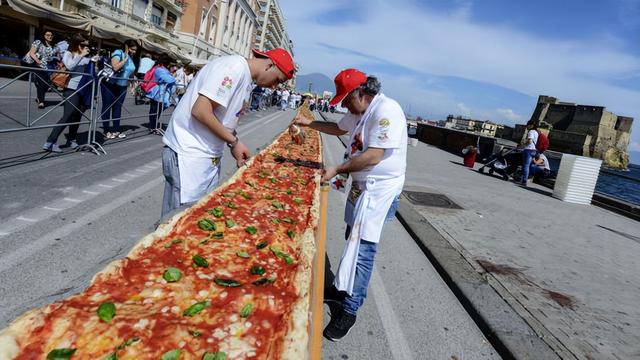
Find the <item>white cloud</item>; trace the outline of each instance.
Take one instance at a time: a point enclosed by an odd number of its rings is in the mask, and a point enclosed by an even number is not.
[[[459,114],[466,117],[470,117],[471,115],[471,110],[468,106],[463,103],[458,103],[456,106],[456,108]]]
[[[389,2],[371,1],[358,5],[362,20],[333,24],[329,21],[320,24],[313,18],[326,11],[344,6],[342,1],[301,2],[293,0],[283,0],[281,5],[288,19],[288,30],[294,42],[297,60],[301,65],[301,73],[320,72],[332,77],[343,68],[361,64],[384,66],[380,59],[421,73],[457,77],[496,85],[535,97],[540,94],[549,94],[565,101],[603,105],[615,113],[636,117],[636,129],[640,124],[639,91],[620,87],[612,80],[633,78],[640,72],[640,58],[625,51],[627,44],[609,35],[597,38],[577,39],[545,38],[500,24],[473,23],[472,7],[468,1],[458,2],[458,9],[449,13],[440,13],[402,1]],[[385,92],[403,103],[411,103],[414,109],[429,112],[436,108],[446,107],[444,114],[456,111],[462,101],[457,94],[440,89],[424,90],[429,84],[411,82],[402,77],[388,75],[383,82]],[[514,122],[519,115],[491,109],[482,110],[472,103],[474,116],[492,113]],[[317,43],[328,43],[338,48],[354,50],[351,54],[318,46]],[[511,104],[505,103],[500,109],[512,109]],[[412,92],[429,96],[422,100]],[[441,100],[443,105],[435,103],[434,99]],[[402,84],[417,87],[403,88]],[[633,134],[640,134],[640,129]]]
[[[500,108],[496,110],[496,111],[502,118],[512,123],[514,123],[522,120],[523,116],[518,114],[514,112],[514,110],[508,108],[506,109]]]

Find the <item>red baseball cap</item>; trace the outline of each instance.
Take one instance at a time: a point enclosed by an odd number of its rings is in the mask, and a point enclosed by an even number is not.
[[[341,102],[349,93],[362,85],[367,79],[367,75],[360,71],[356,69],[345,69],[338,74],[335,78],[334,81],[336,89],[336,94],[328,104],[332,106],[337,104]]]
[[[293,60],[290,54],[285,50],[281,48],[277,48],[266,52],[262,52],[256,49],[252,49],[253,54],[257,57],[263,58],[267,58],[271,59],[276,66],[283,72],[288,79],[293,78],[295,71],[295,65]]]

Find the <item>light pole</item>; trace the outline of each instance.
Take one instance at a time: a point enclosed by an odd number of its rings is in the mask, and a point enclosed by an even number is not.
[[[212,0],[212,2],[206,13],[206,14],[203,18],[198,29],[198,32],[194,40],[193,47],[191,52],[192,56],[196,57],[195,53],[197,41],[199,40],[199,36],[201,32],[205,33],[206,29],[205,28],[203,32],[202,30],[205,25],[209,15],[212,9],[217,2],[219,0]],[[220,0],[220,3],[227,3],[230,1],[228,0]]]

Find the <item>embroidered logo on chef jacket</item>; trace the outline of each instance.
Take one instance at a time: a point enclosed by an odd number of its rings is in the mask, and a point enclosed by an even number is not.
[[[390,129],[391,121],[385,118],[381,118],[378,123],[379,127],[376,131],[376,136],[378,140],[382,142],[386,142],[390,139],[388,134]]]

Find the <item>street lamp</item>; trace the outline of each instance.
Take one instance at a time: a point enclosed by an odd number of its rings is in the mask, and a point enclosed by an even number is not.
[[[209,15],[214,6],[217,2],[219,0],[212,0],[212,2],[205,15],[202,20],[198,29],[198,32],[194,40],[193,47],[191,53],[195,58],[195,53],[197,41],[199,40],[199,37],[201,30],[203,33],[207,31],[202,31],[202,30],[205,25]],[[229,0],[220,0],[220,3],[229,3]]]

